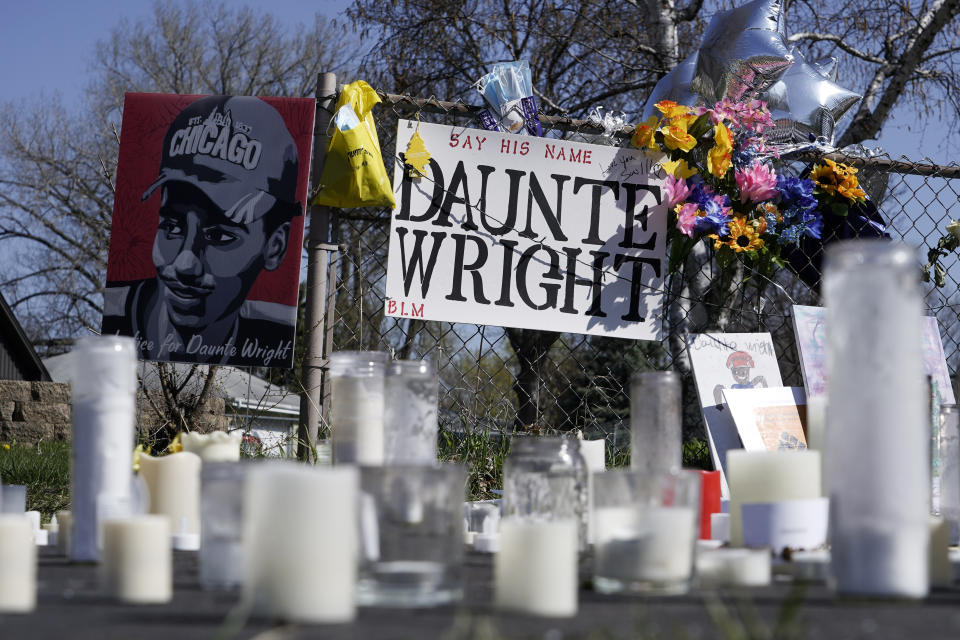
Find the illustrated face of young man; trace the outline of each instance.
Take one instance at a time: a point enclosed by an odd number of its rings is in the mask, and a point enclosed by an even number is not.
[[[160,299],[164,302],[171,320],[176,327],[198,331],[230,316],[240,308],[261,269],[276,269],[282,261],[286,246],[289,223],[281,224],[267,239],[263,216],[246,224],[233,222],[197,188],[189,184],[172,182],[164,186],[164,193],[152,255],[158,276]]]
[[[751,367],[747,366],[740,366],[731,368],[733,378],[737,384],[748,384],[750,381],[750,377]]]

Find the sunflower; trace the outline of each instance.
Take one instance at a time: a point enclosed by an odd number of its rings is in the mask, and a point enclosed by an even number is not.
[[[824,159],[825,164],[819,164],[815,165],[810,176],[816,186],[829,194],[842,196],[851,201],[861,201],[867,196],[859,186],[856,175],[857,169],[842,163],[837,163],[829,159]]]
[[[714,249],[717,250],[726,245],[738,253],[745,251],[754,251],[763,248],[764,240],[760,237],[766,230],[766,221],[761,219],[749,221],[743,216],[734,216],[728,224],[729,236],[725,241],[714,235],[710,236],[714,239]]]

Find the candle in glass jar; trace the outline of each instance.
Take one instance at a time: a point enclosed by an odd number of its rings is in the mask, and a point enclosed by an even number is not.
[[[313,623],[338,623],[351,621],[356,614],[355,593],[357,578],[359,477],[357,468],[353,466],[313,468],[287,463],[260,464],[250,471],[246,484],[243,507],[244,599],[251,603],[256,613],[292,622]]]
[[[335,464],[355,464],[378,465],[384,462],[384,376],[388,355],[382,352],[350,351],[331,352],[330,359],[331,393],[331,431],[333,443],[333,460]]]
[[[58,555],[70,556],[70,548],[72,528],[72,512],[65,510],[60,510],[56,515],[58,523],[57,550]]]
[[[23,514],[0,514],[0,613],[25,613],[34,610],[36,601],[36,548],[31,522]]]
[[[171,535],[169,519],[161,515],[141,515],[103,520],[103,547],[101,569],[102,586],[105,594],[124,602],[139,604],[165,603],[172,599],[173,587],[172,553],[169,542]]]
[[[385,439],[384,459],[387,464],[429,464],[437,462],[438,412],[438,399],[439,381],[433,366],[425,360],[393,361],[387,366],[385,381],[384,428]]]
[[[172,532],[171,541],[175,548],[189,550],[199,548],[200,520],[200,475],[202,463],[198,455],[184,451],[157,458],[146,454],[140,455],[140,474],[146,482],[150,496],[150,513],[169,517]]]
[[[494,558],[494,602],[497,607],[540,616],[555,617],[573,617],[577,611],[578,581],[578,523],[575,519],[541,520],[515,517],[503,519],[500,526],[500,550]]]
[[[773,451],[759,452],[740,450],[728,450],[727,455],[727,471],[731,494],[730,505],[730,541],[733,546],[743,546],[741,505],[745,503],[773,502],[821,497],[821,462],[820,453],[815,451]]]
[[[928,564],[931,431],[930,408],[922,355],[923,298],[919,287],[916,249],[895,242],[857,240],[833,243],[826,252],[823,290],[827,316],[827,377],[829,381],[826,432],[827,473],[830,507],[831,566],[839,593],[850,594],[923,598],[929,590]]]

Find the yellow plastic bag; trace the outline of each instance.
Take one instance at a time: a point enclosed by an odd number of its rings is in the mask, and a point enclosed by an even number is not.
[[[356,81],[345,86],[339,96],[334,118],[331,122],[331,133],[326,161],[321,173],[319,190],[312,204],[343,208],[368,206],[395,207],[392,185],[386,173],[375,125],[371,112],[373,106],[381,101],[376,92],[365,81]],[[341,114],[341,109],[345,106],[351,107],[356,119],[350,113]],[[342,120],[340,127],[335,124],[337,120]]]

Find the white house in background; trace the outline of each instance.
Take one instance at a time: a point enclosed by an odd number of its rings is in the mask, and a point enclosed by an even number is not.
[[[264,455],[289,457],[294,455],[299,412],[299,397],[285,388],[276,386],[241,369],[219,365],[212,394],[223,398],[230,430],[240,429],[255,442],[260,442]],[[69,382],[75,355],[71,352],[42,360],[53,380],[57,382]],[[151,390],[159,389],[159,380],[156,364],[152,362],[141,362],[138,372],[142,379],[144,388]],[[188,393],[200,393],[202,376],[193,377],[184,390]],[[181,363],[168,363],[179,377],[185,377],[192,365]],[[207,365],[197,365],[204,373]]]

